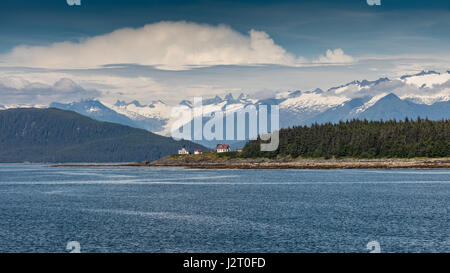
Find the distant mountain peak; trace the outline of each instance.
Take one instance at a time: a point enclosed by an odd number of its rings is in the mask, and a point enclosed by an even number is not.
[[[379,101],[388,100],[399,100],[399,101],[401,100],[398,96],[393,93],[390,93],[380,99]]]
[[[203,103],[203,105],[219,104],[219,103],[223,102],[223,100],[220,96],[216,95],[214,98],[204,99],[202,103]]]
[[[81,99],[81,100],[69,103],[66,105],[76,106],[82,108],[88,108],[94,106],[104,106],[99,100],[95,99]],[[63,104],[58,102],[54,102],[50,104],[50,106],[54,105],[58,105],[61,104],[61,105]]]
[[[238,97],[237,99],[239,100],[243,100],[248,98],[248,95],[247,95],[243,93],[241,93]]]
[[[54,102],[50,104],[50,107],[66,110],[69,110],[77,112],[81,114],[96,112],[101,111],[99,110],[106,111],[112,113],[113,111],[107,107],[98,100],[94,99],[84,99],[77,102],[73,102],[66,104],[64,103]]]
[[[249,99],[248,95],[244,94],[245,93],[240,93],[240,95],[236,98],[235,99],[232,93],[228,93],[223,100],[227,102],[227,104],[238,103],[246,103]]]
[[[349,83],[334,87],[328,89],[327,92],[331,92],[341,88],[347,87],[351,85],[359,85],[360,83],[361,82],[357,80],[353,80],[355,81],[349,82]]]
[[[390,80],[390,79],[386,77],[383,77],[378,79],[374,81],[372,81],[364,80],[359,83],[359,84],[361,87],[373,85],[377,85],[383,82],[391,81]]]
[[[155,108],[156,107],[155,105],[159,104],[166,105],[166,103],[161,100],[154,100],[156,101],[152,101],[147,107],[151,108]]]
[[[182,100],[179,104],[179,105],[183,105],[188,107],[191,108],[192,106],[192,102],[188,100]]]
[[[343,88],[348,87],[352,85],[358,86],[362,88],[373,86],[375,86],[381,83],[390,81],[390,79],[386,77],[383,77],[376,80],[372,81],[370,81],[365,79],[361,81],[357,80],[355,80],[346,84],[335,87],[330,88],[326,91],[329,92],[334,91]]]
[[[118,99],[114,105],[119,107],[122,106],[126,106],[127,105],[126,101],[122,100],[124,101],[119,100]]]
[[[297,91],[293,91],[289,92],[289,93],[288,97],[291,98],[299,96],[303,93],[302,92],[301,90],[295,90]]]
[[[133,104],[138,107],[144,107],[145,105],[140,104],[140,102],[136,100],[131,101],[129,104]]]
[[[234,100],[232,93],[228,93],[225,97],[224,99],[228,101],[229,100]]]
[[[404,79],[417,76],[421,76],[433,74],[438,75],[440,75],[440,73],[435,71],[426,70],[422,70],[422,71],[416,74],[408,75],[404,75],[399,78],[403,80],[404,80]]]
[[[218,95],[211,97],[207,98],[203,98],[202,103],[202,105],[217,105],[226,102],[226,104],[242,103],[246,103],[250,100],[247,95],[242,93],[236,98],[234,97],[232,93],[229,93],[225,95],[223,99]],[[192,107],[193,103],[192,101],[188,100],[183,100],[178,104],[181,105],[185,105],[189,107]]]
[[[323,90],[319,88],[317,88],[312,92],[318,94],[324,93],[323,92]]]
[[[115,104],[114,105],[119,107],[122,106],[135,105],[137,107],[144,107],[147,105],[142,105],[139,101],[135,100],[132,101],[128,103],[127,102],[123,100],[124,101],[117,100]]]

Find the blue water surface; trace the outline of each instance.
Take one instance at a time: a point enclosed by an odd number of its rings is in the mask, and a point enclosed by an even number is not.
[[[45,165],[6,164],[0,166],[0,252],[65,252],[68,241],[79,241],[82,252],[327,252],[367,252],[366,243],[376,240],[380,243],[382,252],[450,252],[450,169],[432,170],[407,169],[399,170],[187,170],[180,168],[161,168],[107,167],[95,168],[73,167],[53,167]]]

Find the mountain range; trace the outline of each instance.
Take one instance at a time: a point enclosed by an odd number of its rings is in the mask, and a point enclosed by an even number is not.
[[[318,88],[310,91],[296,90],[276,93],[272,96],[261,99],[256,99],[244,94],[237,96],[230,94],[223,97],[217,96],[203,100],[203,113],[207,114],[225,110],[228,107],[235,110],[242,109],[249,105],[278,105],[280,110],[280,127],[285,128],[298,125],[308,125],[315,123],[336,122],[353,119],[382,120],[424,117],[434,120],[450,118],[450,70],[443,73],[432,71],[421,71],[420,73],[391,78],[383,77],[373,81],[365,80],[357,80],[324,90]],[[169,135],[174,119],[171,114],[174,105],[169,105],[158,99],[146,105],[136,101],[127,102],[118,100],[114,105],[98,100],[83,100],[78,102],[66,103],[51,103],[51,107],[73,111],[100,121],[107,121],[147,130],[162,135]],[[231,144],[236,148],[244,145],[246,141],[211,141],[203,140],[197,142],[209,147],[213,147],[220,142]],[[192,100],[185,99],[178,103],[192,109]],[[202,118],[204,125],[210,118]],[[0,108],[8,108],[11,106],[0,106]]]
[[[179,141],[152,133],[146,130],[134,128],[120,124],[97,121],[74,112],[53,108],[38,109],[34,108],[14,108],[0,111],[0,162],[123,162],[152,161],[170,154],[175,154],[180,147],[184,146],[191,151],[197,149],[208,150],[203,146],[184,140]]]

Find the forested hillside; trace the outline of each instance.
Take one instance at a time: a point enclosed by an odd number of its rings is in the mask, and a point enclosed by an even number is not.
[[[188,141],[176,141],[172,139],[151,133],[145,130],[133,128],[126,126],[112,123],[96,121],[74,112],[52,108],[46,109],[28,108],[30,109],[13,109],[0,111],[0,162],[119,162],[152,161],[167,155],[177,153],[179,146],[186,146],[189,150],[206,148]]]
[[[322,157],[326,158],[339,157],[373,158],[392,157],[400,158],[423,157],[450,157],[450,120],[434,121],[419,118],[413,121],[408,119],[401,121],[379,121],[355,120],[333,124],[329,123],[320,125],[302,126],[280,130],[280,146],[275,152],[260,152],[260,140],[251,141],[245,147],[242,154],[243,157],[275,157],[279,155],[295,157]]]

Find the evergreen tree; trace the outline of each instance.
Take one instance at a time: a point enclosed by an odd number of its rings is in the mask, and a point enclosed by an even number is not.
[[[381,158],[385,157],[396,158],[429,157],[450,157],[450,120],[432,121],[418,117],[417,120],[406,119],[402,121],[391,120],[385,121],[352,120],[335,124],[330,123],[322,124],[313,124],[309,126],[299,126],[280,130],[280,141],[278,149],[273,152],[260,152],[261,139],[250,141],[244,148],[242,157],[273,157],[280,156],[324,158],[338,157],[372,158]]]

